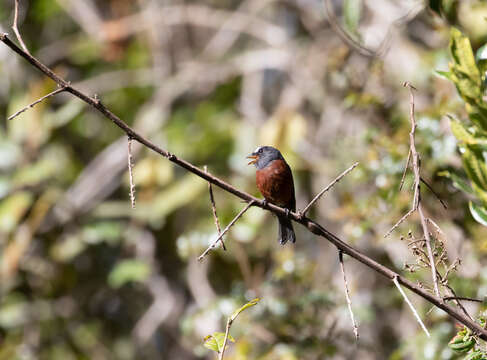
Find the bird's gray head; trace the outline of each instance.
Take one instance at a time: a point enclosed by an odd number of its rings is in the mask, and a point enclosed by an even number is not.
[[[254,164],[257,169],[261,169],[265,168],[268,164],[274,160],[280,159],[284,160],[284,159],[279,150],[271,146],[260,146],[251,154],[246,158],[253,159],[247,165]]]

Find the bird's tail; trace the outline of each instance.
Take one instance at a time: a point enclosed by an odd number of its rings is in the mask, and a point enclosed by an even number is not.
[[[291,220],[285,217],[279,217],[281,216],[278,217],[279,223],[279,230],[278,234],[279,238],[278,239],[280,244],[282,245],[287,244],[285,243],[289,241],[293,243],[297,242],[296,241],[296,238],[294,230],[292,224]]]

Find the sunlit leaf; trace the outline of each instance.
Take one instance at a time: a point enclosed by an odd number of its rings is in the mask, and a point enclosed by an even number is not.
[[[452,180],[452,185],[459,190],[460,190],[468,194],[473,194],[473,190],[472,189],[466,180],[463,179],[459,176],[454,173],[447,171],[442,171],[438,173],[439,176],[446,177]]]
[[[244,305],[238,309],[232,314],[231,318],[232,322],[240,313],[248,308],[253,306],[257,304],[260,300],[260,298],[255,298]]]
[[[214,332],[213,334],[209,335],[207,335],[204,339],[204,346],[209,349],[219,353],[223,347],[223,345],[225,337],[225,333],[221,332]],[[229,334],[227,340],[233,342],[235,342],[234,338]]]
[[[462,156],[464,167],[470,179],[478,186],[482,189],[487,190],[487,167],[481,153],[473,151],[467,147],[464,151]]]
[[[477,204],[471,201],[469,203],[469,208],[472,215],[475,220],[481,224],[485,226],[487,226],[487,209],[483,206]]]

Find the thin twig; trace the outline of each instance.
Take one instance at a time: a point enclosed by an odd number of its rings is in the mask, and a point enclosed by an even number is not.
[[[433,194],[438,200],[444,208],[444,209],[448,209],[447,205],[446,204],[441,198],[434,190],[431,185],[427,182],[426,181],[423,177],[420,177],[421,183],[422,181]]]
[[[212,186],[211,182],[208,182],[208,187],[213,216],[216,228],[219,236],[221,233],[221,229],[218,216],[217,214],[215,201],[214,198]],[[226,251],[226,247],[223,241],[223,239],[219,239],[222,247],[224,251]],[[206,164],[204,167],[204,171],[208,173]]]
[[[421,223],[426,241],[426,245],[429,259],[434,287],[434,291],[437,297],[440,297],[436,269],[435,260],[431,248],[431,240],[425,217],[420,202],[420,183],[421,179],[420,172],[420,158],[415,146],[415,131],[416,127],[414,94],[413,90],[417,89],[408,82],[404,82],[403,86],[409,88],[410,98],[410,120],[411,124],[410,139],[410,149],[413,163],[414,179],[414,192],[413,209],[417,208],[421,221]]]
[[[254,200],[251,200],[234,218],[227,226],[211,244],[198,258],[200,262],[216,245],[222,238],[225,234],[235,223],[255,202]]]
[[[8,120],[12,120],[13,119],[22,113],[33,107],[44,100],[57,94],[66,90],[66,88],[65,87],[61,87],[40,98],[23,108],[15,113],[9,117],[8,116]]]
[[[409,149],[406,163],[402,176],[399,187],[399,191],[401,191],[402,187],[403,186],[406,174],[409,167],[410,160],[411,154],[411,150]]]
[[[19,0],[15,0],[14,17],[12,28],[22,48],[26,53],[30,55],[30,53],[25,44],[18,29],[18,25],[19,5]]]
[[[132,139],[129,135],[128,139],[127,148],[127,157],[128,165],[130,189],[129,191],[132,209],[135,209],[135,188],[133,174],[132,150]]]
[[[265,204],[255,197],[235,187],[219,178],[206,173],[198,167],[178,157],[155,144],[134,130],[99,101],[74,87],[38,60],[24,51],[11,41],[6,33],[0,33],[0,40],[13,51],[23,58],[36,68],[52,79],[60,86],[66,86],[66,90],[98,111],[134,140],[169,160],[169,161],[247,202],[253,201],[254,205],[280,216],[285,216],[301,224],[310,232],[327,240],[348,255],[389,279],[397,278],[398,282],[437,307],[443,310],[453,318],[457,320],[478,334],[481,339],[487,340],[487,330],[463,314],[454,307],[447,304],[439,298],[433,295],[423,287],[411,281],[359,251],[342,240],[316,222],[295,212],[290,212],[285,209],[270,203]]]
[[[345,293],[347,304],[351,319],[353,327],[353,331],[357,342],[359,340],[359,336],[358,327],[355,321],[354,315],[353,313],[351,300],[349,292],[348,284],[345,272],[343,258],[343,251],[339,250],[338,253],[339,253],[339,257],[340,267],[343,277],[345,288]]]
[[[402,288],[399,283],[396,276],[392,280],[399,291],[410,308],[417,320],[420,325],[428,337],[430,337],[430,333],[429,332],[425,326],[416,310],[413,305],[410,301]]]
[[[481,303],[485,302],[482,300],[473,298],[465,297],[451,296],[447,296],[449,297],[443,297],[443,300],[447,301],[458,300],[468,301]]]
[[[326,192],[331,188],[345,176],[350,172],[357,166],[360,165],[358,161],[351,166],[343,172],[336,178],[310,201],[310,202],[301,212],[302,216],[305,216],[310,207]]]
[[[384,236],[384,237],[388,237],[391,233],[413,213],[417,210],[414,208],[412,208],[396,222]]]

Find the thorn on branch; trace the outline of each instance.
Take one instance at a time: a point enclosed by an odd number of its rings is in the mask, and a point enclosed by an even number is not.
[[[213,216],[216,228],[219,236],[221,234],[221,230],[219,220],[216,209],[216,206],[214,198],[212,186],[211,182],[208,182],[208,187]],[[222,247],[224,251],[226,251],[226,247],[222,239],[220,239],[220,242]],[[204,167],[204,172],[208,173],[206,164]]]
[[[357,342],[359,340],[359,336],[358,327],[355,321],[355,320],[352,308],[352,304],[349,292],[348,284],[345,272],[343,258],[343,251],[339,250],[338,253],[339,253],[339,257],[340,267],[343,277],[345,289],[345,293],[347,304],[351,319],[353,327],[353,331]]]
[[[8,120],[11,120],[15,118],[24,112],[45,100],[46,99],[53,96],[66,90],[66,87],[61,87],[40,98],[23,108],[15,113],[9,117],[8,116]]]
[[[128,139],[127,148],[127,155],[128,165],[130,189],[130,195],[131,205],[132,209],[135,209],[135,188],[133,174],[132,150],[132,143],[133,139],[129,135]]]
[[[397,275],[392,278],[393,282],[401,294],[413,313],[418,322],[428,337],[430,337],[430,334],[426,327],[422,321],[418,313],[411,302],[410,301],[402,288],[399,283],[397,279]]]

